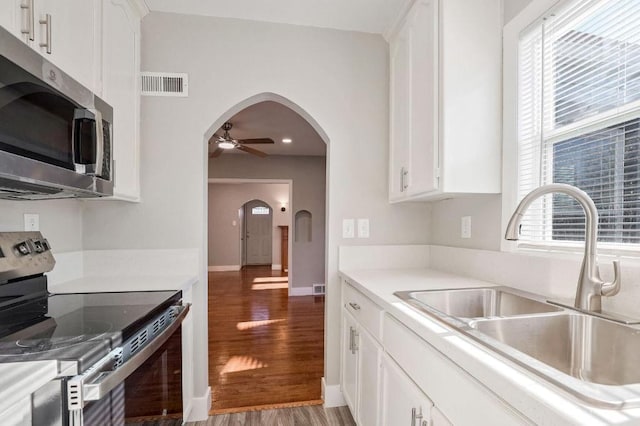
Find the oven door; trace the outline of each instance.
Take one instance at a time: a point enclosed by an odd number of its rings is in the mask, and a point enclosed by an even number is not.
[[[89,369],[83,374],[69,379],[67,383],[67,399],[69,410],[69,424],[74,425],[121,425],[157,419],[178,419],[182,417],[182,388],[181,323],[188,312],[190,304],[173,308],[179,311],[172,323],[132,356],[124,361],[128,348],[118,348]]]

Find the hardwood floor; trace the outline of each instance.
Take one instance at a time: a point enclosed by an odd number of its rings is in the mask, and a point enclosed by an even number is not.
[[[287,297],[287,277],[269,267],[248,267],[239,272],[209,272],[209,382],[212,388],[212,414],[247,407],[305,401],[319,400],[321,396],[321,378],[323,374],[324,306],[324,297],[313,296]]]
[[[342,407],[325,409],[320,405],[311,406],[255,411],[250,411],[232,414],[222,414],[212,416],[206,421],[191,423],[187,423],[187,425],[194,426],[308,426],[312,425],[325,426],[355,426],[355,423],[347,407]]]

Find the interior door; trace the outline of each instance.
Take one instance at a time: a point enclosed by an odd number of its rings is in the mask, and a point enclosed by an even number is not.
[[[272,263],[272,209],[265,203],[258,200],[254,200],[245,204],[245,210],[244,214],[245,220],[245,239],[246,265],[264,265]]]

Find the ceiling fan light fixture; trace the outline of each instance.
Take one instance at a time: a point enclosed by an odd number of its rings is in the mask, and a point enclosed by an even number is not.
[[[235,144],[233,142],[229,141],[222,141],[217,143],[218,147],[222,149],[231,149],[235,148]]]
[[[292,143],[292,139],[290,138],[283,138],[282,141],[283,143],[288,144]]]

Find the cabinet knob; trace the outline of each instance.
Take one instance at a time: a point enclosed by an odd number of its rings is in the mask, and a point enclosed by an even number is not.
[[[352,309],[356,310],[356,311],[361,309],[359,305],[358,304],[353,302],[349,302],[349,307],[350,305]]]

